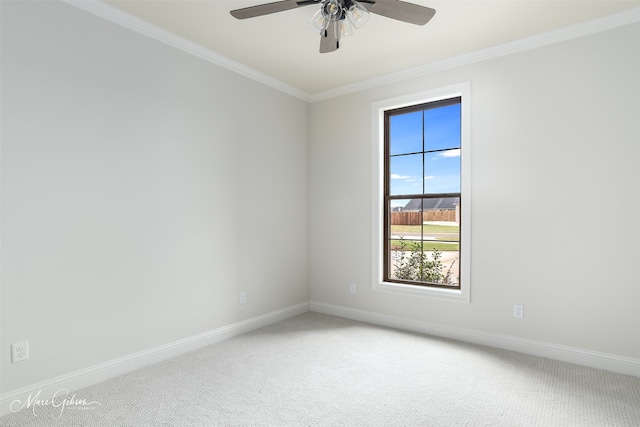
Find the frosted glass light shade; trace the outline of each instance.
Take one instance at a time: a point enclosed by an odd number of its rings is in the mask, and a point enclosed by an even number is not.
[[[322,35],[327,28],[329,24],[329,20],[325,18],[323,12],[321,7],[313,16],[309,22],[307,23],[311,30],[318,34]]]
[[[336,39],[340,40],[340,38],[350,36],[352,35],[352,28],[350,23],[348,19],[342,19],[337,22],[337,23],[334,28],[335,28],[336,35]]]
[[[369,11],[360,3],[354,0],[352,4],[346,14],[354,28],[358,29],[363,27],[369,19]]]

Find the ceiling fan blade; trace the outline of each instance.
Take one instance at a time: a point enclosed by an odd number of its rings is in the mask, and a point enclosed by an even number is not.
[[[320,46],[319,53],[327,53],[332,52],[338,50],[339,46],[339,37],[336,36],[337,21],[330,21],[328,28],[324,32],[321,36]]]
[[[434,9],[410,3],[404,2],[400,0],[376,0],[372,3],[366,2],[360,2],[372,13],[390,18],[418,25],[425,25],[434,16],[436,12]]]
[[[284,0],[278,2],[263,4],[230,11],[231,15],[238,19],[243,19],[261,16],[265,15],[289,10],[294,9],[300,6],[304,6],[308,4],[313,4],[314,2],[310,3],[298,4],[298,2],[294,0]]]

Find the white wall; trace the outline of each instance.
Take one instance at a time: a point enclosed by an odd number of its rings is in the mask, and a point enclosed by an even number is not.
[[[617,29],[437,73],[312,104],[310,128],[310,278],[312,301],[422,321],[640,359],[640,284],[637,273],[640,207],[640,24]],[[472,191],[471,304],[372,291],[371,226],[372,169],[371,102],[466,81],[471,81],[471,149]],[[525,319],[513,319],[513,303],[525,305]],[[348,294],[348,283],[358,284],[357,295]]]
[[[640,289],[635,271],[640,211],[640,100],[638,44],[640,28],[635,25],[308,105],[299,100],[58,2],[2,2],[1,309],[0,393],[5,392],[309,300],[390,315],[640,358]],[[471,305],[371,291],[371,102],[464,81],[472,82],[472,276]],[[9,344],[29,339],[31,354],[29,362],[9,363]],[[525,319],[512,319],[512,304],[525,304]],[[237,292],[247,291],[248,303],[240,307]],[[358,283],[358,294],[348,295],[347,283]]]
[[[309,300],[307,242],[307,155],[308,105],[304,102],[88,14],[61,2],[2,2],[2,268],[0,368],[2,393]],[[21,340],[30,341],[30,361],[10,364],[9,345]],[[238,305],[239,291],[247,291],[247,305]]]

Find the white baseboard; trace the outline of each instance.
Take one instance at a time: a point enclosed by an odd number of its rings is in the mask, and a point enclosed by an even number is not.
[[[15,401],[24,402],[37,395],[39,400],[52,399],[57,392],[64,390],[71,392],[96,384],[154,363],[159,362],[196,349],[220,342],[233,337],[309,311],[309,303],[305,302],[279,310],[222,327],[177,341],[139,352],[80,370],[5,393],[0,396],[0,416],[5,415],[11,412],[11,403]]]
[[[637,359],[572,347],[510,336],[420,321],[394,316],[323,303],[310,301],[310,310],[317,312],[395,328],[489,346],[547,358],[610,371],[618,373],[640,377],[640,359]]]
[[[295,305],[177,341],[123,357],[18,389],[0,395],[0,416],[11,413],[10,404],[16,400],[23,402],[37,394],[40,400],[51,399],[61,388],[71,392],[96,384],[143,367],[205,346],[210,345],[309,311],[313,311],[380,325],[474,343],[548,358],[634,376],[640,377],[640,360],[626,357],[510,336],[426,322],[334,305],[311,301]]]

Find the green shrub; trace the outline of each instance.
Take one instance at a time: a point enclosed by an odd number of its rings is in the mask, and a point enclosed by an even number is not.
[[[402,280],[442,284],[452,284],[451,270],[456,260],[451,263],[446,272],[443,272],[444,266],[441,260],[442,256],[442,251],[437,249],[433,249],[431,257],[425,252],[421,241],[406,242],[401,235],[398,246],[393,249],[392,259],[394,264],[394,269],[392,278]]]

